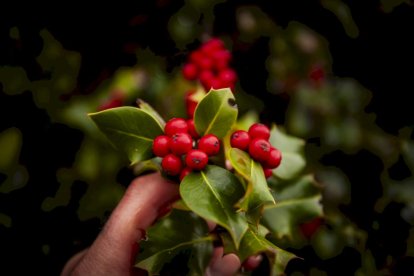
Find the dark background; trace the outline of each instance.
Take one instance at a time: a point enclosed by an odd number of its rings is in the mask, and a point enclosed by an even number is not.
[[[63,125],[52,123],[46,112],[37,108],[29,92],[9,97],[0,90],[0,131],[16,125],[23,133],[23,146],[19,162],[28,168],[30,182],[23,188],[8,194],[0,194],[0,210],[4,210],[14,221],[11,229],[0,225],[1,270],[16,275],[27,273],[39,273],[43,275],[57,275],[68,258],[76,252],[90,244],[103,225],[97,218],[81,223],[76,214],[78,201],[86,190],[85,183],[78,182],[72,188],[72,197],[69,206],[57,208],[50,212],[43,212],[40,207],[45,197],[53,195],[58,187],[55,176],[57,168],[71,165],[83,136],[81,132]],[[136,62],[134,54],[127,47],[149,47],[152,51],[168,60],[171,66],[178,66],[183,60],[179,58],[183,53],[179,52],[165,27],[169,19],[182,5],[182,1],[153,1],[149,5],[135,1],[134,5],[110,5],[100,3],[89,7],[72,4],[65,7],[44,6],[26,7],[0,7],[0,65],[23,66],[26,70],[31,81],[45,77],[34,59],[42,50],[42,41],[39,35],[39,30],[46,29],[67,49],[79,52],[83,58],[77,87],[73,93],[92,93],[99,82],[108,77],[121,66],[131,66]],[[333,63],[333,75],[355,78],[373,93],[373,98],[368,107],[369,111],[377,114],[377,124],[388,133],[397,134],[402,127],[413,126],[414,110],[409,99],[414,90],[414,42],[412,38],[414,23],[414,7],[406,5],[397,6],[392,13],[383,13],[378,1],[347,1],[360,32],[356,39],[348,37],[336,17],[316,1],[230,1],[216,6],[215,15],[214,35],[231,34],[237,31],[232,19],[235,6],[248,3],[258,5],[281,26],[285,26],[292,20],[299,21],[324,36],[329,42]],[[398,215],[401,206],[394,204],[389,207],[381,218],[390,224],[384,233],[373,234],[370,242],[380,258],[383,252],[392,252],[395,256],[402,255],[409,227]],[[258,87],[257,91],[264,91],[267,72],[263,61],[268,54],[267,40],[256,44],[247,55],[234,53],[236,65],[242,85]],[[341,167],[351,179],[358,176],[358,181],[378,181],[381,165],[380,161],[370,153],[363,152],[353,156],[345,156],[339,152],[324,159],[325,164]],[[361,228],[369,230],[369,209],[382,190],[353,190],[353,207],[349,211]],[[328,262],[309,259],[333,273],[339,264],[351,275],[359,264],[352,259],[356,253],[347,249],[337,258]],[[21,45],[16,45],[9,37],[9,29],[15,25],[20,29]],[[394,273],[399,274],[400,269],[412,267],[411,259],[401,258],[399,263],[394,264]],[[131,176],[126,170],[119,173],[120,182],[127,186]],[[141,14],[144,18],[140,24],[131,25],[131,19]],[[44,254],[41,249],[44,244],[48,244],[50,252]],[[286,102],[280,101],[278,108],[286,109]],[[274,96],[258,94],[263,100]],[[269,115],[275,106],[266,106]],[[376,248],[376,241],[381,241],[382,247]],[[283,114],[276,119],[283,123]],[[249,63],[248,67],[237,66]],[[5,178],[0,173],[0,182]],[[297,264],[306,268],[307,264]],[[396,174],[405,172],[399,169]]]

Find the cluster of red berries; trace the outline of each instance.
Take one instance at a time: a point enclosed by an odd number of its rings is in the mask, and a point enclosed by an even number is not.
[[[281,152],[270,144],[269,140],[270,136],[270,131],[268,127],[264,125],[259,123],[255,123],[250,127],[248,131],[240,130],[235,131],[231,136],[230,142],[232,147],[240,149],[249,153],[252,158],[257,161],[262,165],[266,179],[272,175],[272,170],[276,168],[280,165],[282,157]]]
[[[174,176],[179,176],[180,180],[182,179],[193,170],[203,170],[207,165],[209,156],[213,156],[218,154],[220,150],[220,140],[214,135],[210,133],[200,138],[195,129],[193,119],[186,120],[181,118],[173,118],[166,123],[164,130],[164,135],[157,136],[154,140],[152,150],[155,155],[163,158],[161,164],[163,170],[167,175]]]
[[[229,67],[232,56],[231,52],[226,49],[222,40],[216,38],[212,38],[203,44],[196,50],[191,53],[186,64],[184,66],[182,70],[183,76],[188,80],[196,80],[198,79],[207,92],[212,88],[217,89],[230,87],[233,91],[237,79],[237,75],[235,71]]]

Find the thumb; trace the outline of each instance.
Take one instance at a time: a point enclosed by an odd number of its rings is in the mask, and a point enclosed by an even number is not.
[[[165,209],[165,206],[178,198],[178,185],[175,184],[165,179],[158,173],[153,173],[135,179],[128,188],[125,194],[111,215],[104,228],[87,252],[79,264],[76,269],[85,272],[90,272],[94,275],[125,275],[129,274],[131,267],[131,254],[137,242],[145,235],[145,231],[158,217],[160,210]]]

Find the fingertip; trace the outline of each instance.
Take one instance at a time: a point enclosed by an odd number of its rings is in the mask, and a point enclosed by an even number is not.
[[[224,251],[223,247],[215,247],[213,253],[212,258],[208,269],[206,275],[222,276],[226,276],[235,275],[240,268],[241,264],[240,260],[237,255],[233,254],[234,253],[227,254],[223,256]]]
[[[209,232],[213,231],[217,225],[215,222],[208,220],[206,220],[207,226],[208,226]]]
[[[246,259],[242,264],[241,266],[246,270],[251,271],[257,268],[260,264],[263,258],[263,256],[261,255],[254,255],[256,256],[251,256]]]
[[[223,256],[222,260],[225,265],[222,268],[224,272],[229,273],[223,275],[233,275],[240,269],[241,265],[241,264],[240,260],[236,254],[231,253],[224,256]]]
[[[70,258],[64,266],[63,270],[62,268],[61,276],[66,276],[71,275],[73,271],[83,258],[87,252],[88,249],[84,249],[76,254]]]

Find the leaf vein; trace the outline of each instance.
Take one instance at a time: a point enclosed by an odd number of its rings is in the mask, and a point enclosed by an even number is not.
[[[219,106],[218,110],[215,114],[213,118],[210,122],[210,123],[204,133],[204,134],[208,134],[218,117],[223,105],[225,104],[225,101],[222,101],[220,106]]]
[[[118,129],[107,127],[102,127],[105,129],[111,132],[114,132],[128,136],[130,136],[139,139],[145,140],[150,142],[154,141],[153,140],[147,137],[138,135],[131,133],[123,131]]]

